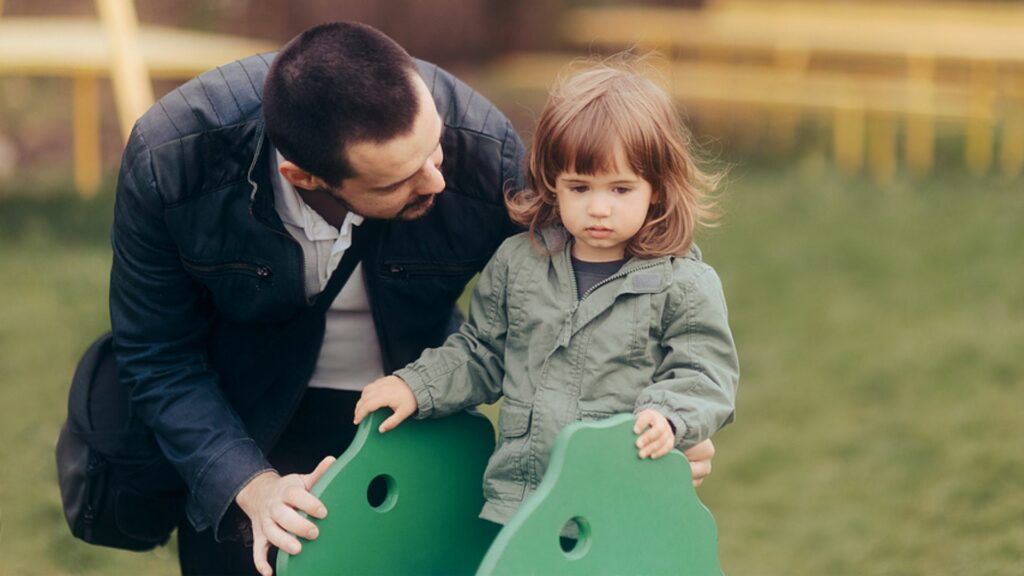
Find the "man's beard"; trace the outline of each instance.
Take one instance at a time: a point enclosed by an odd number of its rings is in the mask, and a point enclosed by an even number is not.
[[[429,194],[431,195],[421,196],[415,201],[406,205],[395,217],[395,219],[406,221],[416,220],[426,215],[434,206],[436,194]]]
[[[410,221],[418,219],[426,215],[433,207],[437,193],[423,196],[418,196],[416,200],[406,204],[397,214],[389,217],[384,217],[364,214],[357,210],[339,195],[334,193],[330,188],[321,187],[315,190],[324,194],[335,202],[343,207],[346,211],[351,212],[370,219],[395,220]]]

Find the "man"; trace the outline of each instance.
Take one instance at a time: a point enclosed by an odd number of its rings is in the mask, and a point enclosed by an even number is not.
[[[521,187],[523,146],[508,120],[478,93],[434,65],[414,60],[381,32],[360,24],[336,23],[311,28],[291,41],[279,54],[245,59],[202,75],[161,99],[136,125],[126,149],[119,178],[112,239],[111,316],[120,377],[131,387],[133,412],[153,430],[158,446],[188,486],[187,519],[179,528],[179,560],[185,573],[271,573],[270,547],[299,553],[302,539],[316,539],[316,527],[296,511],[323,518],[327,511],[308,490],[353,438],[352,411],[361,386],[414,360],[425,348],[439,345],[451,328],[455,299],[504,239],[516,231],[504,208],[503,192]],[[697,481],[710,471],[711,446],[692,454]],[[237,538],[251,529],[251,549]]]

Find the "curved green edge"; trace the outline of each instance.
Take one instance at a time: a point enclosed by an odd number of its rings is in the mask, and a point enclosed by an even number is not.
[[[311,490],[328,507],[328,516],[322,520],[313,519],[320,529],[319,539],[303,542],[303,550],[297,556],[279,552],[275,573],[285,576],[333,574],[472,574],[501,526],[477,518],[483,503],[481,481],[486,463],[494,449],[494,431],[490,422],[480,414],[462,413],[438,420],[408,420],[387,434],[380,434],[377,427],[391,413],[385,410],[374,413],[361,423],[353,442]],[[393,479],[394,487],[378,510],[368,503],[367,490],[372,480],[383,473]]]
[[[547,472],[537,488],[499,534],[479,566],[478,575],[529,574],[587,575],[602,574],[667,574],[722,575],[718,559],[717,529],[713,517],[693,490],[690,468],[685,456],[677,450],[657,460],[639,459],[635,445],[636,436],[632,431],[635,416],[624,413],[599,422],[577,422],[565,428],[557,437]],[[559,539],[564,525],[573,518],[582,518],[590,529],[571,552],[564,553]]]

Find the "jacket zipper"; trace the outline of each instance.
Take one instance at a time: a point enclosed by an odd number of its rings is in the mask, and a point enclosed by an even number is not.
[[[252,217],[271,232],[285,238],[298,250],[299,256],[299,260],[303,262],[303,269],[305,269],[305,257],[301,246],[297,240],[288,233],[276,229],[268,222],[255,213],[254,207],[256,194],[258,189],[258,185],[252,176],[254,171],[262,150],[264,140],[263,135],[263,128],[261,127],[258,132],[257,137],[257,145],[254,156],[247,173],[247,181],[250,185],[252,190],[250,195],[249,212]],[[315,302],[306,295],[304,275],[299,275],[298,280],[300,285],[299,293],[308,307],[313,305]]]
[[[390,275],[406,278],[425,276],[457,276],[476,271],[477,267],[468,265],[438,264],[432,264],[401,262],[391,262],[389,263],[383,263],[384,270]]]
[[[563,346],[568,348],[572,333],[572,324],[575,313],[584,299],[599,287],[615,279],[626,276],[634,272],[659,266],[658,262],[650,262],[626,271],[620,270],[589,288],[584,294],[575,301],[562,328],[563,336],[555,347],[546,356],[541,369],[541,382],[546,381],[548,368],[552,357],[559,347]],[[579,291],[570,255],[568,262],[571,288],[573,296]],[[528,465],[529,469],[525,471],[529,484],[535,489],[537,485],[533,465]],[[528,439],[532,452],[532,433]]]
[[[541,381],[545,381],[550,360],[560,346],[568,348],[572,333],[572,323],[575,314],[584,299],[599,287],[613,280],[641,270],[657,267],[659,262],[650,262],[626,271],[619,271],[594,285],[575,301],[568,314],[562,328],[562,332],[556,346],[547,353],[541,368]],[[577,294],[578,288],[570,256],[568,261],[570,280],[573,295]]]
[[[202,265],[183,260],[183,263],[186,268],[200,274],[211,275],[241,273],[252,275],[264,280],[269,279],[273,274],[272,268],[268,266],[252,264],[247,262],[230,262],[213,265]]]
[[[262,150],[264,140],[263,135],[263,127],[260,126],[257,136],[257,146],[247,174],[247,181],[251,187],[250,201],[248,209],[251,217],[273,233],[283,237],[298,251],[299,259],[305,268],[305,257],[301,246],[298,241],[285,231],[278,230],[258,215],[254,208],[258,185],[252,176]],[[304,273],[297,276],[299,292],[308,308],[315,304],[306,294]],[[303,394],[299,393],[294,395],[287,412],[286,422],[290,421],[297,410]],[[287,425],[279,426],[273,437],[269,438],[269,446],[275,446],[287,428]],[[312,370],[306,378],[306,384],[312,375]],[[316,358],[313,362],[313,370],[315,370]]]
[[[575,302],[568,315],[566,324],[563,328],[564,335],[559,344],[567,347],[572,333],[572,322],[575,314],[584,299],[599,287],[618,278],[627,276],[631,273],[659,266],[659,262],[650,262],[643,265],[624,271],[622,269],[592,286],[579,298]],[[572,293],[576,294],[578,288],[572,263],[571,257],[568,262],[572,287]]]

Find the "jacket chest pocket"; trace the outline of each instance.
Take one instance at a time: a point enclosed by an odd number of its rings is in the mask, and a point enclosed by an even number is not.
[[[294,311],[289,307],[280,305],[276,296],[279,291],[274,289],[277,280],[273,267],[265,263],[239,260],[212,262],[199,262],[182,259],[182,263],[187,272],[208,290],[212,303],[219,314],[233,322],[272,321],[288,318]]]
[[[378,266],[378,274],[388,286],[414,300],[419,300],[426,304],[438,299],[455,300],[463,291],[466,285],[482,267],[485,262],[451,263],[431,263],[395,260],[385,260]]]
[[[619,412],[630,411],[636,396],[642,388],[650,384],[654,370],[654,359],[650,349],[653,311],[650,294],[641,294],[619,299],[603,316],[586,328],[586,334],[579,340],[585,348],[582,353],[571,357],[581,359],[574,368],[571,380],[579,383],[581,409],[610,415]]]

